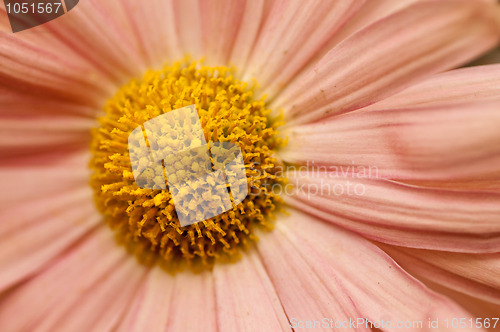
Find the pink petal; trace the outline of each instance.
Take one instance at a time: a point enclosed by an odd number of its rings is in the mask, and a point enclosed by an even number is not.
[[[14,89],[10,89],[4,86],[0,86],[0,116],[13,116],[17,117],[34,116],[71,116],[79,117],[83,123],[88,123],[87,119],[94,119],[98,113],[102,110],[100,106],[95,106],[75,103],[61,98],[33,94],[27,95],[25,91],[21,91]]]
[[[168,321],[166,331],[217,331],[216,310],[214,283],[212,274],[208,272],[197,274],[193,274],[190,270],[184,273],[176,275],[176,281],[172,298],[172,302],[169,308],[168,317]]]
[[[365,2],[358,12],[352,17],[332,39],[328,42],[327,46],[331,46],[330,49],[335,45],[357,32],[379,20],[389,16],[421,0],[404,0],[400,1],[384,0],[380,0],[376,1],[369,1]]]
[[[202,14],[201,12],[199,0],[174,0],[174,9],[176,21],[176,26],[181,50],[195,58],[203,56],[202,18]]]
[[[382,19],[383,19],[419,1],[425,1],[423,0],[402,0],[398,1],[388,0],[379,0],[375,1],[367,1],[360,9],[328,42],[316,55],[313,62],[314,64],[318,61],[335,46],[355,33]],[[470,0],[473,1],[480,1],[493,3],[497,0]]]
[[[67,249],[103,220],[95,210],[91,189],[85,187],[81,189],[70,191],[40,199],[25,201],[21,204],[17,204],[0,212],[0,267],[0,290],[4,290],[33,274],[55,257]]]
[[[121,321],[122,314],[128,306],[131,300],[135,297],[137,289],[141,283],[146,270],[143,266],[139,266],[133,257],[129,257],[126,261],[116,267],[106,275],[104,279],[97,282],[94,286],[65,307],[66,303],[57,305],[43,320],[37,327],[37,330],[50,332],[55,330],[68,331],[112,331],[114,327]]]
[[[335,1],[311,0],[306,7],[299,1],[277,1],[273,3],[271,10],[261,28],[260,33],[255,45],[244,76],[246,80],[256,77],[264,92],[272,96],[286,84],[314,55],[320,47],[326,43],[349,17],[358,10],[364,1],[350,0]]]
[[[212,273],[206,272],[195,274],[190,271],[180,272],[173,276],[159,268],[153,268],[149,273],[141,288],[136,295],[118,329],[120,331],[143,331],[147,330],[162,331],[216,331],[217,327],[215,303],[215,293]]]
[[[483,318],[496,317],[500,311],[500,305],[485,301],[478,298],[461,293],[451,289],[444,286],[425,279],[420,276],[415,276],[424,282],[427,286],[433,290],[442,294],[451,299],[457,303],[470,313],[484,321]],[[490,318],[490,329],[495,324],[491,324],[493,322]],[[479,329],[481,325],[477,324],[477,329]],[[496,326],[498,329],[498,322]]]
[[[120,327],[120,331],[142,331],[146,330],[169,331],[197,331],[213,329],[219,331],[267,331],[288,330],[288,323],[280,303],[264,269],[253,252],[243,256],[241,261],[234,264],[220,265],[215,266],[213,273],[192,274],[188,271],[172,276],[159,268],[152,269],[133,302]],[[191,319],[195,314],[198,319]],[[253,305],[259,303],[258,309]]]
[[[66,151],[61,149],[47,153],[21,157],[0,160],[0,183],[2,183],[2,191],[0,191],[0,207],[4,208],[14,204],[25,203],[31,199],[46,196],[54,193],[58,193],[71,188],[80,188],[88,186],[89,176],[89,172],[88,165],[89,155],[88,151]]]
[[[247,62],[255,43],[262,22],[266,16],[265,10],[266,6],[271,7],[272,1],[258,0],[246,1],[240,25],[233,46],[229,63],[235,64],[239,68],[246,68]]]
[[[390,96],[431,74],[458,66],[472,59],[495,45],[500,37],[500,24],[498,19],[496,6],[482,2],[460,1],[431,1],[416,4],[385,19],[380,21],[357,33],[334,48],[306,75],[301,80],[291,84],[272,106],[276,108],[283,108],[288,118],[296,122],[306,122],[321,118],[327,115],[345,113],[365,106]]]
[[[11,154],[27,154],[43,150],[50,151],[58,147],[88,147],[90,136],[90,129],[96,125],[96,120],[84,119],[72,116],[31,116],[29,117],[5,117],[0,124],[0,153],[4,156]]]
[[[169,312],[172,306],[177,305],[173,301],[172,296],[175,284],[175,278],[167,273],[159,267],[155,267],[149,272],[140,289],[131,301],[127,312],[119,326],[118,331],[165,331],[169,317]]]
[[[16,34],[4,33],[0,36],[0,55],[2,66],[0,66],[0,81],[3,85],[30,91],[31,95],[55,96],[65,100],[73,100],[82,103],[90,103],[100,106],[109,95],[114,92],[117,85],[122,84],[124,80],[141,73],[143,67],[135,40],[131,38],[128,22],[123,20],[123,11],[119,2],[115,1],[98,2],[85,0],[68,13],[57,19],[37,27]],[[4,14],[5,7],[0,10]]]
[[[397,179],[424,180],[477,179],[499,180],[500,171],[500,111],[500,99],[495,101],[460,105],[454,104],[381,111],[360,111],[333,118],[323,122],[294,127],[287,133],[290,140],[286,150],[279,154],[287,161],[303,163],[307,161],[322,164],[344,166],[362,165],[367,168],[376,168],[378,177]]]
[[[373,110],[396,109],[414,106],[431,106],[444,105],[452,103],[463,103],[488,100],[500,98],[500,64],[469,67],[467,68],[462,68],[435,75],[395,95],[362,109],[365,110]]]
[[[411,273],[432,281],[436,283],[474,297],[500,305],[500,281],[498,277],[500,274],[500,253],[476,255],[478,254],[468,254],[444,252],[393,247],[389,246],[381,247],[392,256],[400,265]]]
[[[242,261],[232,264],[218,265],[214,267],[215,292],[217,304],[217,319],[219,331],[263,331],[290,331],[289,323],[275,290],[259,258],[255,252],[243,253]]]
[[[104,225],[69,250],[49,267],[34,278],[16,288],[3,297],[0,306],[0,329],[4,331],[30,331],[37,328],[41,330],[52,331],[58,326],[67,331],[109,330],[117,323],[130,297],[139,284],[140,278],[145,271],[124,249],[116,244],[111,231]],[[21,318],[18,313],[23,313]]]
[[[51,33],[37,33],[42,41],[36,41],[6,33],[0,33],[0,85],[24,92],[29,91],[30,96],[41,96],[55,97],[77,103],[91,105],[98,105],[104,101],[106,96],[110,94],[113,88],[112,84],[97,70],[69,50],[63,48],[58,41],[47,40]],[[45,45],[41,44],[45,41]]]
[[[240,28],[240,22],[242,21],[247,0],[220,1],[214,0],[201,1],[200,5],[202,14],[201,18],[202,22],[203,46],[203,52],[210,63],[217,65],[226,64],[228,61]],[[255,21],[251,23],[258,26]]]
[[[291,327],[298,328],[301,322],[316,320],[320,320],[325,317],[332,317],[339,321],[349,321],[349,318],[355,318],[363,316],[352,299],[349,293],[337,275],[326,278],[314,271],[307,258],[303,256],[304,248],[297,247],[295,241],[282,234],[283,233],[276,228],[272,233],[259,235],[260,240],[258,244],[258,248],[261,258],[275,288],[289,320]],[[289,223],[289,218],[283,218],[278,225]],[[293,212],[293,218],[300,218],[303,214]],[[327,321],[328,326],[324,326],[325,330],[335,330],[329,326]],[[361,327],[360,331],[369,330]],[[357,330],[351,327],[350,330]],[[323,264],[319,267],[323,268]]]
[[[176,22],[173,2],[161,0],[150,0],[147,5],[143,5],[133,0],[128,0],[124,2],[124,12],[128,17],[134,34],[138,42],[149,67],[161,67],[168,60],[179,59],[184,55],[180,48],[180,44],[176,27]],[[114,13],[110,12],[111,16]]]
[[[381,242],[408,247],[424,248],[466,252],[493,252],[498,250],[500,243],[500,225],[497,220],[500,213],[500,194],[433,190],[415,187],[380,179],[370,179],[360,176],[344,177],[338,174],[314,171],[297,174],[289,174],[290,183],[296,187],[293,197],[285,198],[293,206],[299,206],[306,211],[331,222]]]
[[[308,284],[311,277],[319,279],[321,285],[331,292],[336,300],[348,308],[354,304],[358,313],[350,318],[365,318],[372,321],[408,321],[422,321],[425,325],[429,317],[439,319],[471,316],[451,301],[430,290],[403,270],[388,256],[373,244],[354,234],[319,221],[314,218],[292,209],[291,216],[280,221],[273,232],[261,235],[261,242],[259,248],[264,264],[277,288],[281,300],[289,318],[301,316],[291,308],[302,308],[303,312],[308,306],[316,301],[315,295],[308,297],[300,296],[319,283]],[[333,301],[326,316],[321,311],[308,316],[310,320],[328,316],[341,321],[347,317],[332,314],[337,306]],[[399,330],[394,327],[383,329],[388,331]],[[295,268],[296,273],[290,274],[291,268]],[[341,294],[334,293],[339,289],[343,290]]]
[[[72,10],[56,20],[50,21],[45,25],[50,32],[51,36],[57,38],[80,56],[84,58],[102,73],[111,79],[114,84],[119,86],[129,79],[142,74],[146,64],[138,39],[132,32],[132,26],[127,19],[126,9],[121,1],[116,0],[106,1],[88,0],[80,3]]]
[[[327,43],[320,48],[309,62],[294,79],[295,82],[302,80],[326,54],[341,42],[357,32],[365,28],[373,23],[409,6],[414,3],[422,0],[402,0],[398,1],[388,0],[379,0],[375,1],[368,1],[364,2],[357,12],[348,20],[345,23],[327,42]]]

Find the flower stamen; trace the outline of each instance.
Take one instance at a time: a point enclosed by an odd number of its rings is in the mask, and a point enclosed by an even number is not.
[[[115,231],[119,242],[146,264],[157,262],[171,271],[187,266],[194,270],[209,268],[217,261],[232,260],[239,256],[240,249],[249,247],[256,239],[253,231],[255,227],[271,229],[273,214],[281,200],[279,196],[266,189],[285,180],[276,176],[277,162],[273,155],[274,151],[284,145],[284,140],[277,136],[277,128],[281,124],[281,117],[271,118],[264,99],[254,100],[254,88],[234,78],[233,71],[226,67],[207,67],[188,60],[172,64],[158,71],[150,70],[139,80],[133,80],[121,88],[105,107],[105,115],[99,119],[100,127],[93,130],[91,147],[92,155],[90,166],[93,171],[90,184],[94,190],[96,203],[111,228]],[[240,146],[248,182],[249,194],[242,202],[233,208],[215,217],[181,228],[170,190],[140,188],[135,181],[128,148],[128,137],[135,128],[158,116],[192,104],[196,106],[206,142],[230,142]],[[169,180],[164,173],[148,175],[155,181]],[[181,193],[188,200],[189,192]],[[199,186],[192,190],[201,190]]]

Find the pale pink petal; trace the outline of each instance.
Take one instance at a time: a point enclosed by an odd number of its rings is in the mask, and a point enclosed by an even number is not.
[[[147,277],[143,282],[141,287],[129,304],[128,310],[121,322],[117,331],[136,331],[140,332],[145,331],[167,331],[167,323],[169,319],[169,312],[172,306],[178,305],[172,297],[175,284],[175,278],[159,267],[155,267],[148,273]]]
[[[89,0],[80,3],[72,10],[59,18],[37,27],[14,34],[5,32],[0,35],[1,42],[0,53],[1,62],[0,71],[0,80],[4,86],[12,86],[18,89],[29,90],[31,95],[56,96],[64,100],[75,100],[81,103],[90,103],[94,105],[101,105],[107,96],[126,80],[141,73],[144,66],[136,40],[132,34],[127,20],[123,20],[123,9],[120,2],[113,0],[104,2]],[[4,14],[5,8],[1,7],[0,11]]]
[[[373,244],[354,234],[327,224],[309,216],[293,210],[289,218],[285,218],[276,225],[276,229],[271,233],[261,235],[261,242],[258,249],[276,287],[289,318],[293,317],[294,313],[289,311],[290,304],[305,307],[314,300],[291,295],[301,293],[300,287],[289,287],[295,278],[296,283],[305,282],[313,275],[320,280],[320,284],[330,291],[340,288],[349,296],[343,300],[354,303],[359,317],[374,321],[384,320],[393,322],[404,321],[421,321],[424,325],[429,318],[437,318],[470,317],[470,315],[448,299],[432,291],[404,271],[387,255]],[[297,270],[293,275],[285,268],[287,264],[294,264]],[[330,305],[330,315],[325,315],[340,321],[342,317],[332,315],[335,305]],[[319,312],[308,319],[325,317],[323,313]],[[382,329],[397,332],[397,327]],[[281,296],[287,296],[293,299],[288,301]],[[286,283],[281,288],[279,283]],[[283,250],[283,244],[287,250]],[[441,325],[441,330],[445,330]]]
[[[356,0],[311,0],[306,7],[301,1],[278,1],[274,2],[266,21],[264,22],[248,63],[244,77],[247,80],[256,77],[265,94],[272,96],[279,90],[312,58],[319,48],[325,44],[334,34],[364,2]]]
[[[206,272],[195,274],[190,271],[185,271],[187,272],[176,274],[174,289],[172,296],[172,302],[169,307],[166,331],[217,331],[217,324],[214,281],[211,272]]]
[[[140,278],[146,269],[138,265],[134,258],[127,254],[125,250],[116,244],[111,231],[104,225],[86,237],[34,278],[20,285],[3,297],[0,303],[0,330],[5,331],[31,331],[38,327],[48,331],[53,331],[56,326],[65,326],[64,331],[108,330],[117,324],[130,296],[139,284]]]
[[[241,23],[234,42],[229,63],[234,64],[240,68],[245,68],[250,54],[253,48],[262,23],[266,15],[265,11],[266,5],[271,7],[272,1],[260,0],[256,0],[252,1],[246,1],[241,20]]]
[[[19,37],[6,33],[0,33],[0,85],[25,93],[29,91],[30,96],[43,96],[54,97],[77,103],[96,106],[103,102],[113,89],[113,85],[94,67],[57,44],[59,41],[47,41],[44,46],[43,41],[37,41]],[[43,37],[51,34],[47,32],[40,32],[36,35]]]
[[[159,268],[155,268],[150,272],[141,289],[136,296],[120,326],[120,331],[137,331],[152,330],[159,331],[180,330],[199,331],[213,329],[219,331],[243,331],[247,329],[251,331],[268,331],[288,330],[288,324],[283,310],[270,281],[255,253],[249,253],[243,256],[241,261],[231,264],[215,266],[213,273],[193,274],[189,270],[172,276]],[[258,309],[254,304],[259,303]],[[195,315],[197,319],[191,319]],[[204,321],[207,325],[203,327]]]
[[[495,174],[490,174],[490,178],[486,177],[480,178],[475,178],[469,179],[465,178],[456,180],[452,180],[444,179],[440,180],[438,179],[429,181],[413,180],[415,181],[408,180],[403,182],[410,185],[414,185],[431,189],[457,190],[466,191],[476,191],[487,192],[500,193],[500,172],[499,172]]]
[[[300,122],[312,121],[329,115],[345,113],[374,103],[398,92],[431,74],[458,66],[472,59],[495,45],[500,37],[500,23],[496,6],[482,2],[460,1],[429,1],[415,4],[380,21],[355,34],[330,51],[317,65],[298,81],[292,84],[283,92],[272,106],[276,108],[283,108],[289,121]]]
[[[432,106],[443,105],[454,103],[463,103],[496,99],[500,99],[500,64],[469,67],[454,70],[432,76],[417,84],[395,95],[362,109],[365,110],[376,110],[395,109],[413,106]]]
[[[123,84],[126,80],[141,74],[146,65],[139,42],[131,32],[131,23],[126,20],[126,9],[121,1],[117,0],[106,1],[92,0],[80,1],[77,6],[65,15],[44,25],[50,32],[51,36],[57,38],[88,61],[104,75],[110,78],[115,85]]]
[[[295,241],[283,235],[281,230],[275,229],[272,233],[259,235],[258,250],[265,267],[275,287],[290,323],[291,328],[300,328],[300,322],[319,320],[323,318],[333,318],[337,321],[347,321],[351,318],[364,317],[338,276],[332,275],[325,279],[322,275],[313,270],[308,260],[303,255],[305,248],[297,247]],[[290,218],[283,218],[278,225],[288,224]],[[323,327],[326,332],[336,330],[329,325]],[[303,215],[293,212],[293,218],[299,218]],[[343,326],[348,330],[357,330],[351,326]],[[371,330],[360,327],[360,331]]]
[[[299,174],[289,174],[290,184],[294,186],[293,197],[284,197],[293,206],[297,206],[319,217],[378,241],[391,244],[410,247],[446,250],[464,252],[496,252],[500,247],[500,224],[497,219],[500,214],[500,194],[473,192],[465,192],[428,189],[410,186],[381,179],[371,179],[354,175],[347,177],[334,173],[312,171]]]
[[[4,156],[11,154],[28,154],[33,152],[50,151],[59,147],[88,147],[90,139],[90,129],[98,124],[95,120],[78,118],[73,116],[53,116],[3,117],[2,115],[0,125],[0,154]]]
[[[309,161],[318,164],[351,166],[361,165],[372,168],[376,168],[378,177],[397,179],[422,180],[478,179],[498,180],[500,175],[500,99],[493,101],[459,105],[454,104],[379,111],[362,111],[350,113],[321,122],[291,128],[287,133],[289,140],[286,150],[280,152],[280,156],[287,161],[302,163]]]
[[[165,64],[166,60],[178,60],[184,55],[180,48],[178,34],[176,28],[176,22],[173,1],[151,0],[145,5],[134,0],[128,0],[124,2],[124,11],[130,20],[130,24],[135,34],[147,64],[151,67],[159,67]]]
[[[235,331],[267,331],[271,332],[278,331],[290,331],[289,323],[275,290],[256,252],[244,252],[240,261],[233,264],[224,264],[216,265],[213,272],[214,276],[218,330],[230,332]]]
[[[209,64],[218,65],[227,64],[242,21],[246,4],[249,1],[243,0],[222,1],[216,0],[204,0],[200,5],[202,14],[201,21],[202,19],[203,52],[206,57]],[[251,22],[254,24],[258,26],[258,22]]]
[[[302,81],[320,60],[331,50],[338,44],[352,35],[373,23],[409,6],[417,1],[423,1],[421,0],[403,0],[399,1],[387,0],[380,0],[376,1],[365,1],[362,5],[338,30],[327,42],[316,51],[314,55],[296,75],[290,82],[298,82]],[[288,84],[294,84],[289,82]]]
[[[500,63],[500,49],[498,48],[492,50],[486,54],[472,62],[470,65],[473,66],[482,66],[487,65],[496,64]]]
[[[314,57],[294,80],[298,83],[321,59],[324,56],[337,45],[357,32],[380,20],[381,20],[419,1],[426,1],[424,0],[402,0],[398,1],[388,0],[378,0],[376,1],[367,1],[353,17],[328,41],[326,45],[321,48]],[[496,0],[470,0],[473,1],[482,1],[493,2]]]
[[[70,101],[60,98],[34,94],[27,95],[25,91],[9,88],[5,86],[0,86],[0,116],[13,116],[17,117],[32,116],[74,116],[83,119],[84,123],[88,123],[87,119],[94,119],[102,109],[100,105],[92,106],[92,102],[82,104]]]
[[[497,317],[500,310],[500,305],[480,299],[476,297],[467,295],[449,288],[443,285],[435,283],[420,276],[416,275],[416,277],[433,290],[451,299],[461,306],[476,317],[481,319],[480,320],[482,324],[485,320],[489,320],[490,326],[486,329],[483,328],[482,330],[491,331],[494,326],[495,321],[490,318],[493,317]],[[477,323],[476,328],[477,330],[481,331],[481,324]],[[500,322],[499,320],[494,328],[498,329]],[[472,327],[476,322],[474,319]]]
[[[325,48],[332,49],[337,44],[357,32],[370,25],[403,9],[404,9],[420,0],[403,0],[399,1],[385,0],[379,0],[375,1],[366,1],[360,9],[335,35],[328,43]]]
[[[154,268],[150,272],[129,308],[118,330],[123,331],[143,331],[147,330],[160,331],[217,331],[216,297],[213,277],[211,272],[194,273],[190,271],[178,272],[173,276],[159,268]]]
[[[404,268],[413,274],[468,295],[493,303],[500,304],[500,281],[498,277],[500,274],[500,254],[496,253],[479,255],[475,254],[466,254],[402,248],[383,245],[382,248],[387,252]]]
[[[202,16],[199,0],[173,0],[174,4],[174,9],[176,21],[176,27],[181,48],[183,52],[188,54],[195,58],[203,57]]]
[[[48,262],[73,244],[85,234],[103,220],[95,209],[91,190],[88,186],[81,189],[65,192],[40,199],[24,201],[0,212],[0,267],[0,291],[4,290],[14,284],[32,275]]]
[[[328,42],[316,55],[308,66],[315,64],[318,61],[330,50],[335,46],[355,33],[372,24],[413,4],[419,1],[426,1],[424,0],[401,0],[397,1],[389,0],[378,0],[376,1],[366,1],[360,9]],[[493,3],[497,0],[470,0],[473,1],[480,1]]]
[[[89,152],[80,150],[74,151],[57,150],[49,153],[38,154],[34,153],[33,155],[13,158],[5,158],[0,159],[0,183],[2,183],[2,189],[0,192],[0,209],[11,206],[13,204],[25,203],[31,199],[45,196],[73,188],[80,188],[88,186],[89,176],[88,162],[90,157]]]
[[[56,330],[67,331],[112,331],[114,327],[120,322],[123,312],[128,308],[130,301],[134,298],[146,272],[146,268],[138,264],[133,257],[129,257],[124,262],[114,267],[106,276],[87,291],[83,292],[70,303],[60,303],[55,306],[47,316],[46,315],[37,327],[37,331],[44,331],[51,332]]]

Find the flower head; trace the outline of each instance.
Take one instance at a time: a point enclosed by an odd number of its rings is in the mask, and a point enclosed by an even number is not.
[[[500,326],[494,319],[500,310],[500,222],[500,64],[456,69],[496,46],[500,39],[500,10],[495,0],[374,1],[154,0],[142,3],[130,0],[82,1],[69,12],[43,25],[13,34],[9,32],[8,5],[0,5],[0,178],[2,185],[0,201],[0,331],[147,331],[287,331],[305,328],[380,330],[448,329],[456,318],[468,330]],[[233,144],[240,150],[247,197],[238,201],[236,188],[227,183],[233,169],[222,169],[223,143]],[[152,141],[144,124],[193,104],[202,130],[196,135],[175,133],[176,126],[191,129],[199,124],[186,116],[155,129],[162,137]],[[197,216],[214,216],[184,227],[178,215],[189,210]],[[152,156],[167,147],[181,151],[169,160]],[[200,173],[205,164],[210,168],[205,182],[187,175]],[[137,142],[129,139],[135,130],[143,135]],[[227,202],[216,193],[227,192]],[[134,164],[140,165],[139,181]]]

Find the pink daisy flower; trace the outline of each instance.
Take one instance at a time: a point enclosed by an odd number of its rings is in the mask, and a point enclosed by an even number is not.
[[[83,0],[68,13],[45,24],[13,34],[4,3],[0,8],[0,185],[0,331],[285,331],[315,328],[319,330],[486,330],[500,327],[500,111],[500,64],[456,69],[495,47],[500,39],[500,10],[496,1],[470,0],[340,0],[336,1],[262,0],[191,0],[111,1]],[[126,139],[133,129],[158,115],[195,103],[207,142],[236,142],[242,150],[251,193],[240,205],[211,219],[185,227],[179,225],[171,190],[143,189],[135,183]],[[156,174],[149,175],[147,181],[157,181]],[[187,203],[192,193],[181,194]]]

